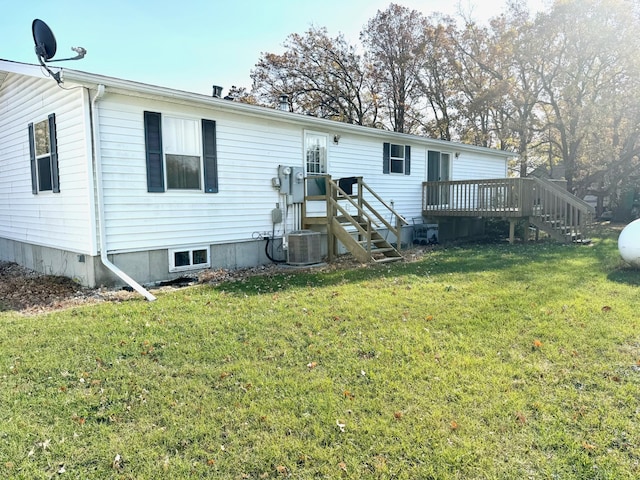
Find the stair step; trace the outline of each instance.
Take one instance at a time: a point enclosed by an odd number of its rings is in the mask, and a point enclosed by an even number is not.
[[[372,244],[388,243],[382,238],[380,238],[376,239],[372,238],[371,241]],[[364,246],[365,245],[367,245],[368,241],[366,240],[360,240],[362,241],[358,241],[358,243]]]
[[[394,249],[396,248],[390,247],[386,248],[378,248],[372,249],[371,253],[373,254],[382,253],[393,252],[397,251]]]
[[[388,257],[374,258],[373,261],[377,263],[387,263],[401,260],[404,258],[401,256],[395,256],[393,257]]]

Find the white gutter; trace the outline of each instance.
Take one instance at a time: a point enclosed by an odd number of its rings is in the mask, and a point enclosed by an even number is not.
[[[97,85],[97,92],[91,102],[92,127],[96,176],[96,186],[98,205],[98,227],[100,234],[100,256],[102,264],[149,301],[153,301],[157,299],[148,291],[109,260],[107,254],[107,245],[106,226],[104,210],[103,188],[102,175],[101,152],[99,141],[99,124],[97,112],[97,103],[104,95],[106,87],[102,84]]]

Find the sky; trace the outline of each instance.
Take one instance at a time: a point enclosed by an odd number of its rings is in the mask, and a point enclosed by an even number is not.
[[[223,96],[232,85],[251,89],[250,73],[263,52],[282,53],[284,40],[290,33],[303,33],[312,26],[326,27],[330,36],[334,37],[341,33],[353,44],[357,44],[361,29],[377,12],[388,7],[392,0],[173,0],[112,0],[105,2],[90,0],[0,0],[0,59],[37,64],[31,28],[33,19],[38,18],[46,22],[54,33],[57,41],[56,60],[76,56],[70,47],[81,46],[87,50],[86,58],[78,61],[62,61],[51,65],[209,95],[213,84],[223,86]],[[395,0],[394,2],[429,15],[437,11],[454,16],[461,11],[478,22],[484,22],[505,10],[506,0]],[[527,0],[532,12],[546,9],[550,0]]]

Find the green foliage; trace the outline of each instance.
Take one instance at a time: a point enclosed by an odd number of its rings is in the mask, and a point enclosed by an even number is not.
[[[156,303],[137,301],[78,308],[34,317],[0,313],[0,478],[50,478],[60,472],[71,478],[222,478],[229,479],[292,478],[452,479],[459,478],[639,478],[639,438],[640,344],[636,306],[640,274],[621,265],[613,238],[601,237],[589,248],[545,244],[460,247],[434,251],[415,262],[373,268],[315,273],[286,272],[216,286],[199,286],[161,295]]]

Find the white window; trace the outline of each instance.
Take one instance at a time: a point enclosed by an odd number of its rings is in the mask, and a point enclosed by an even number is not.
[[[169,250],[169,272],[175,272],[207,268],[211,266],[209,248],[206,246],[199,246],[195,247]]]
[[[407,145],[394,144],[385,142],[383,145],[383,174],[390,174],[411,175],[411,147]]]
[[[40,192],[51,191],[56,193],[60,193],[56,131],[56,125],[55,114],[50,114],[48,118],[28,125],[30,162],[32,186],[32,193],[37,194]]]
[[[163,140],[164,144],[166,180],[167,189],[200,190],[202,178],[201,160],[202,156],[200,134],[200,124],[198,120],[171,117],[165,116],[163,120]]]
[[[405,145],[390,144],[390,169],[391,173],[395,173],[404,174],[405,166]]]

